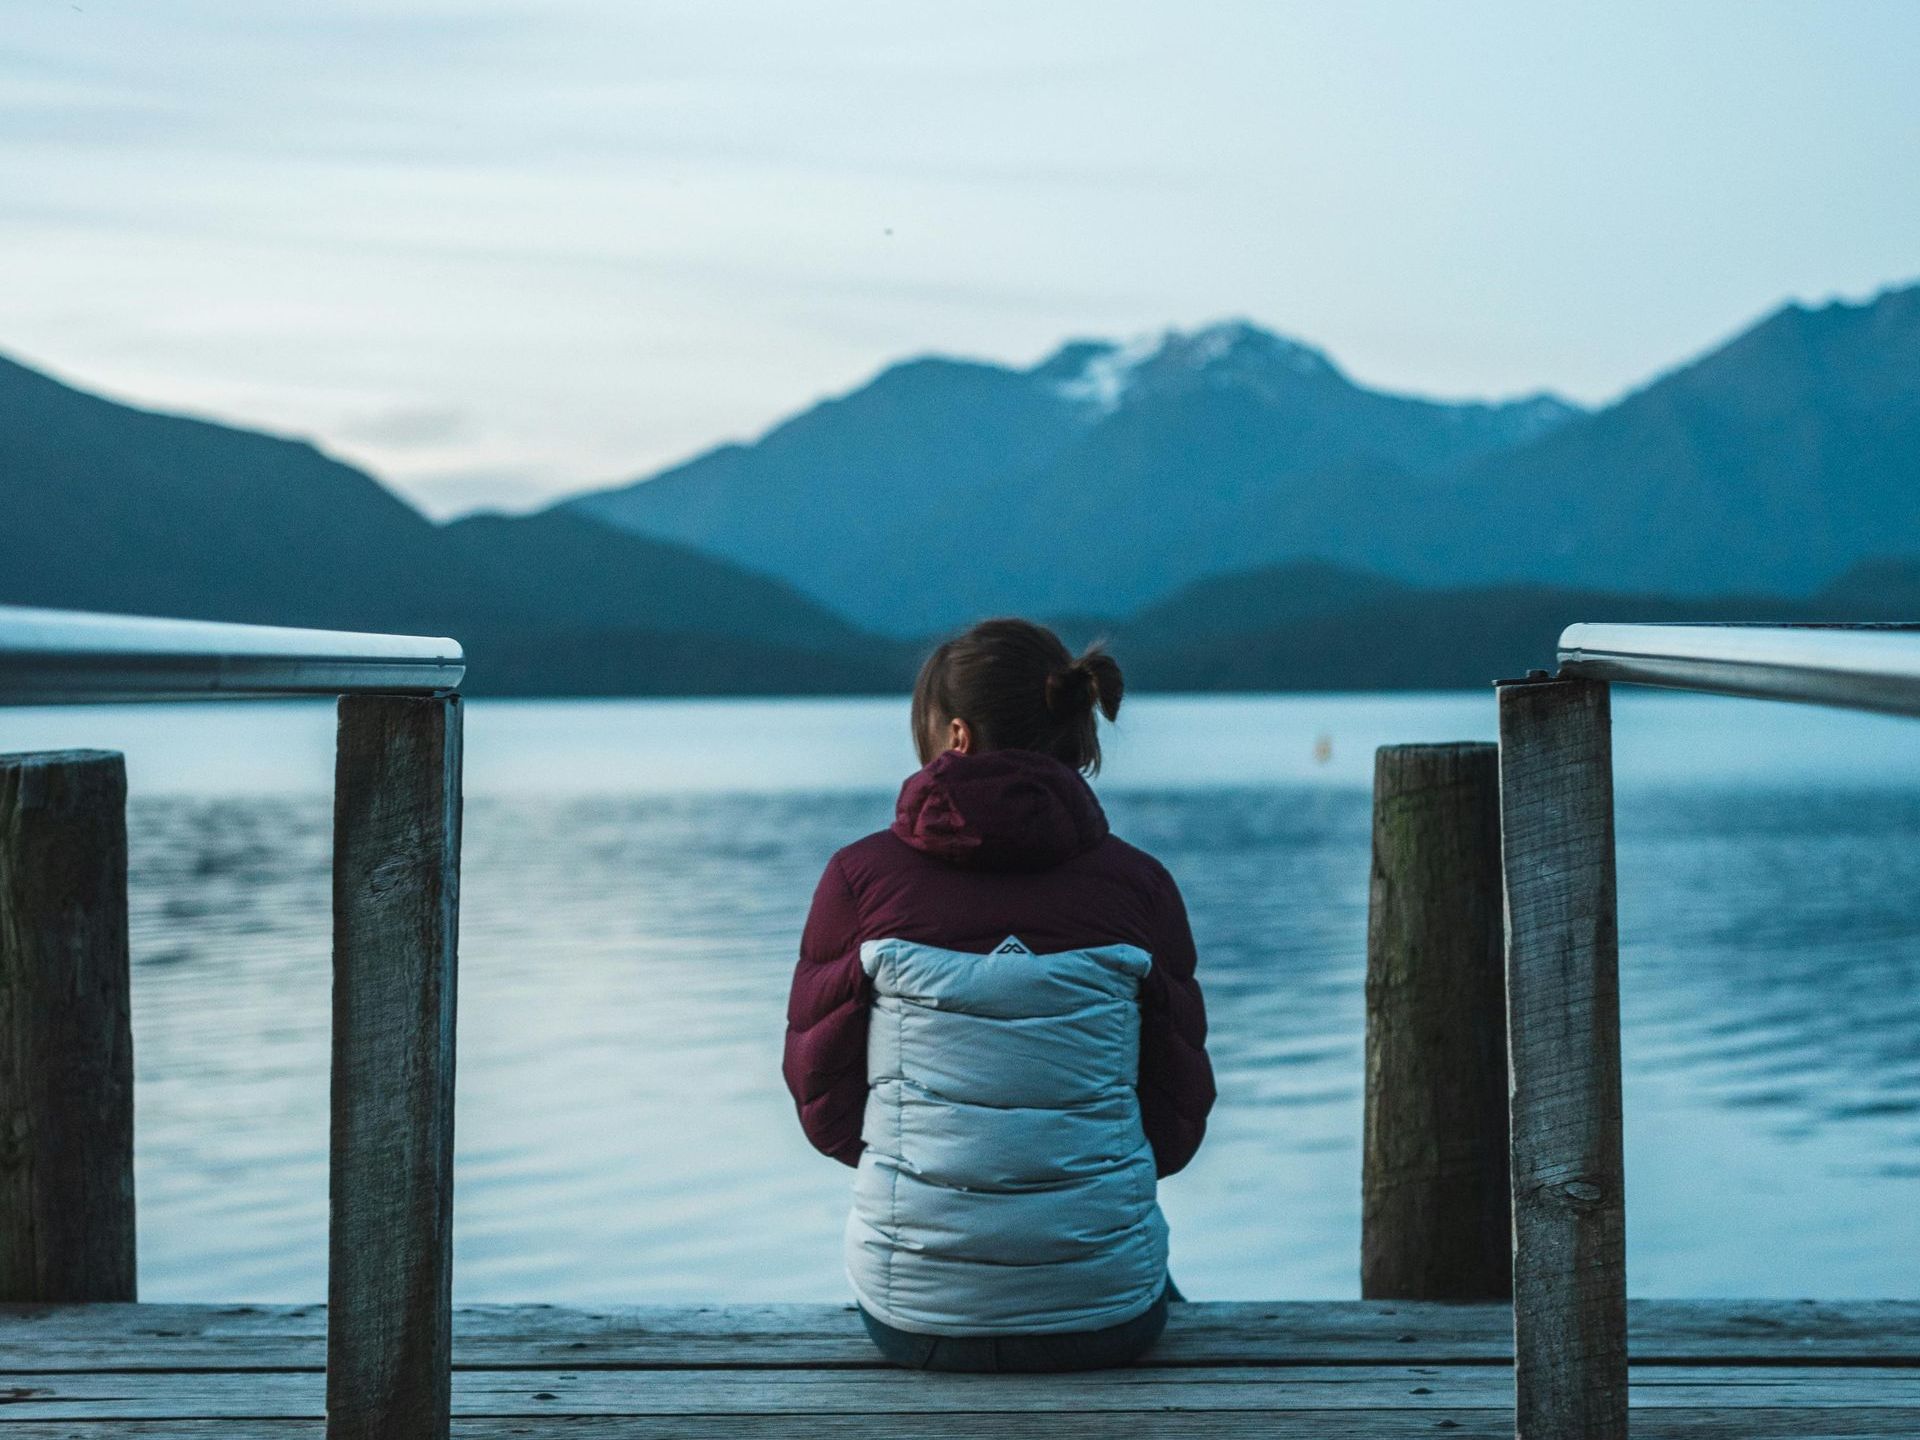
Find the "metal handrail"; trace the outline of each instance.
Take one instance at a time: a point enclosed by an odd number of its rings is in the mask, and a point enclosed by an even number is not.
[[[1558,644],[1561,673],[1573,677],[1760,698],[1786,700],[1920,716],[1920,624],[1635,624],[1583,623],[1566,627]]]
[[[0,705],[51,704],[250,697],[333,696],[358,693],[447,694],[457,690],[466,671],[461,645],[449,638],[332,631],[0,606]]]
[[[319,695],[338,697],[332,876],[333,956],[326,1401],[328,1437],[401,1434],[443,1440],[450,1434],[453,1100],[461,816],[463,651],[451,639],[0,607],[0,704]],[[41,778],[8,787],[4,831],[8,917],[27,941],[8,961],[59,1014],[127,1016],[126,780],[123,756],[56,753],[22,757]],[[46,1188],[21,1192],[30,1208],[53,1194],[91,1219],[65,1227],[60,1237],[89,1236],[94,1252],[63,1258],[55,1293],[134,1300],[132,1073],[125,1033],[59,1019],[45,1049],[66,1078],[37,1090],[63,1100],[22,1132],[29,1163],[41,1141],[86,1157],[35,1170]],[[84,1111],[95,1142],[80,1146],[57,1126]],[[59,1010],[82,975],[94,1008]],[[36,867],[20,858],[46,838]]]

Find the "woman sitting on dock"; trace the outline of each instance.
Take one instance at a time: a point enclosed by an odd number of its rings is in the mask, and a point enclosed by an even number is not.
[[[1186,1166],[1201,1142],[1214,1091],[1192,940],[1181,895],[1161,863],[1115,836],[1084,777],[1100,765],[1096,712],[1117,717],[1122,672],[1097,646],[1076,660],[1051,630],[1017,619],[987,621],[938,647],[919,672],[910,716],[923,767],[903,785],[893,825],[838,851],[815,893],[792,989],[784,1069],[808,1138],[822,1153],[858,1169],[846,1238],[846,1266],[868,1330],[885,1357],[907,1367],[941,1370],[1056,1371],[1128,1364],[1159,1337],[1173,1290],[1155,1181]]]

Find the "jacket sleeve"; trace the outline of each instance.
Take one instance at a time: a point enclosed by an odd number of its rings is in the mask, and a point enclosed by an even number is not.
[[[1207,1024],[1203,997],[1196,975],[1196,954],[1184,902],[1171,877],[1167,877],[1157,944],[1143,989],[1139,1094],[1144,1130],[1155,1156],[1157,1173],[1164,1178],[1185,1168],[1199,1148],[1216,1094],[1212,1068],[1206,1049]]]
[[[783,1072],[808,1140],[822,1153],[847,1165],[856,1165],[863,1146],[861,1133],[868,1090],[866,1063],[871,986],[860,962],[857,905],[836,858],[829,864],[818,885],[803,935],[789,1001]]]

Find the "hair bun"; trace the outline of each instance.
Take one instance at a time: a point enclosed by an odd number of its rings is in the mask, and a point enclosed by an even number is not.
[[[1060,720],[1073,720],[1090,713],[1098,699],[1098,686],[1092,671],[1084,658],[1047,675],[1045,691],[1045,701],[1048,712]]]
[[[1106,651],[1096,644],[1067,666],[1049,674],[1046,686],[1046,703],[1049,713],[1059,720],[1075,721],[1092,714],[1096,708],[1111,722],[1118,716],[1124,686],[1119,666]]]
[[[1075,668],[1085,672],[1090,700],[1110,722],[1116,719],[1124,691],[1124,683],[1118,663],[1100,645],[1094,644],[1075,662]]]

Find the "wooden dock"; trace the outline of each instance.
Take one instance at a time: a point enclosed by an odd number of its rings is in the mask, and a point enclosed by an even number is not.
[[[879,1361],[850,1307],[825,1305],[587,1309],[526,1305],[457,1307],[454,1318],[453,1435],[481,1440],[536,1435],[734,1440],[830,1434],[855,1440],[970,1440],[993,1437],[1240,1440],[1252,1436],[1511,1438],[1514,1428],[1511,1309],[1502,1304],[1427,1302],[1293,1303],[1176,1305],[1165,1338],[1143,1362],[1126,1370],[1057,1376],[936,1375],[892,1370]],[[91,1304],[0,1307],[0,1440],[287,1440],[324,1433],[326,1307]],[[1649,1301],[1630,1306],[1631,1432],[1635,1438],[1920,1437],[1920,1302]]]
[[[1370,909],[1361,1302],[1180,1305],[1157,1349],[1126,1370],[1076,1375],[926,1375],[887,1368],[846,1305],[580,1309],[451,1306],[453,1117],[463,661],[451,641],[18,612],[0,615],[0,700],[41,702],[243,694],[340,694],[336,787],[329,1308],[136,1304],[124,768],[118,755],[80,751],[0,758],[0,1300],[0,1440],[437,1439],[450,1436],[886,1437],[890,1440],[1449,1436],[1565,1440],[1885,1436],[1920,1440],[1920,1301],[1627,1301],[1609,681],[1624,680],[1920,713],[1920,635],[1742,627],[1573,627],[1568,672],[1499,686],[1499,744],[1387,747],[1378,758]]]

